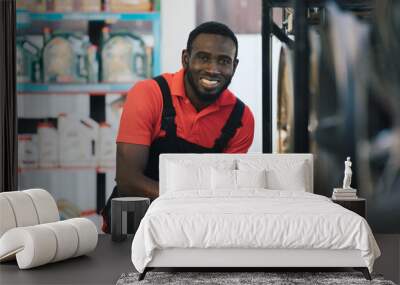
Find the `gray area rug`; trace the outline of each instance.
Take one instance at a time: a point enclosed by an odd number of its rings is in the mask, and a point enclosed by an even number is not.
[[[389,285],[395,285],[393,281],[384,280],[381,275],[372,275],[373,281],[366,280],[361,272],[148,272],[144,280],[138,281],[139,273],[132,273],[122,274],[116,284],[119,285],[135,285],[156,284],[160,285],[165,284],[177,285],[196,284],[211,284],[215,285],[220,284],[227,285],[235,284],[239,285],[246,284],[288,285],[307,284],[311,284],[344,285],[348,284]]]

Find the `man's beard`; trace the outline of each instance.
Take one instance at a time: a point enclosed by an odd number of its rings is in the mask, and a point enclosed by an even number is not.
[[[192,74],[193,73],[189,70],[186,71],[189,83],[194,91],[196,95],[199,100],[205,103],[212,103],[216,101],[227,88],[231,82],[232,78],[232,77],[216,92],[215,93],[211,93],[201,92],[198,88],[194,81]]]

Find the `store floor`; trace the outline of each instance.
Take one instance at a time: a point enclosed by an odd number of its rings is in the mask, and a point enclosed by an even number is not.
[[[0,264],[0,285],[30,284],[115,284],[122,273],[130,272],[134,271],[130,256],[132,237],[120,243],[112,242],[110,235],[99,235],[99,241],[96,249],[88,255],[51,264],[27,270],[19,270],[16,261]],[[400,278],[400,235],[374,235],[382,252],[382,256],[376,260],[375,267],[375,272],[383,274],[385,278],[393,281],[397,284]]]
[[[132,237],[120,243],[112,242],[110,235],[99,235],[98,245],[95,250],[86,256],[83,256],[27,270],[19,270],[16,261],[0,264],[0,285],[29,284],[115,284],[122,273],[134,271],[130,256]]]

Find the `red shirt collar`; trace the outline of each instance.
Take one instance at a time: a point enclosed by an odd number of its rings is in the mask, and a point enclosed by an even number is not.
[[[170,87],[171,89],[171,95],[184,97],[188,97],[186,95],[184,84],[184,69],[182,68],[172,76],[172,83]],[[227,89],[226,89],[217,100],[217,101],[210,105],[222,106],[227,105],[231,105],[236,103],[236,99],[234,95]]]

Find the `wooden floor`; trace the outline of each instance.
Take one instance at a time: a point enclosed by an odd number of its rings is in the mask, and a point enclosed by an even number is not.
[[[374,234],[376,240],[378,244],[381,251],[381,256],[375,262],[374,267],[374,271],[384,275],[385,279],[392,280],[395,284],[400,284],[400,234]]]
[[[111,235],[99,235],[99,239],[97,247],[94,251],[86,256],[83,256],[27,270],[19,270],[16,261],[0,264],[0,285],[29,284],[115,284],[122,273],[131,272],[135,270],[132,264],[130,256],[132,238],[120,243],[111,242]]]
[[[0,285],[29,284],[115,284],[122,273],[131,272],[135,271],[130,257],[132,237],[123,242],[117,243],[111,241],[110,235],[99,235],[99,241],[96,250],[86,256],[76,258],[27,270],[19,270],[16,261],[0,264]],[[400,267],[399,263],[400,251],[400,235],[375,235],[383,256],[376,261],[374,271],[383,274],[385,278],[393,281],[397,284],[400,280]]]

